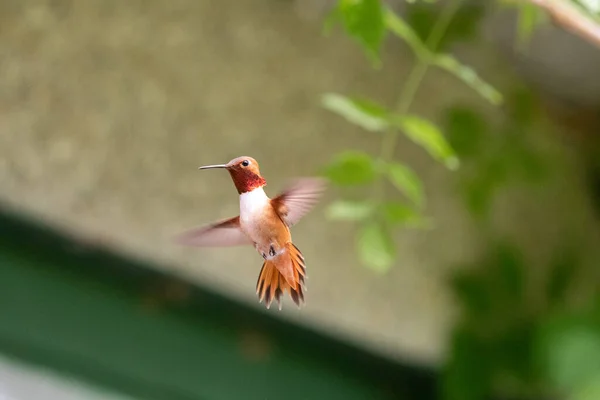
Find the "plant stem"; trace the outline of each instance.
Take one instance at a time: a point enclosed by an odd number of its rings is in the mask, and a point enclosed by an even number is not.
[[[426,41],[426,45],[429,50],[422,56],[417,58],[417,61],[410,72],[405,85],[396,103],[395,114],[402,116],[407,114],[409,110],[428,69],[432,64],[436,54],[435,51],[447,29],[450,23],[460,6],[462,0],[449,0],[449,4],[444,9],[442,13],[435,23]],[[398,129],[391,128],[385,133],[382,143],[379,160],[383,165],[392,159],[399,133]],[[374,191],[380,200],[383,196],[383,179],[378,181],[378,188]]]

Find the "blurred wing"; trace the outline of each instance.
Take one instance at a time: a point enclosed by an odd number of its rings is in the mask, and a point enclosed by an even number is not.
[[[252,245],[253,243],[240,229],[239,216],[224,220],[205,226],[191,229],[176,237],[176,242],[183,245],[205,247],[207,246],[216,247],[246,245]]]
[[[296,181],[282,193],[271,200],[271,203],[278,214],[288,226],[294,225],[314,207],[327,187],[325,179],[313,178],[304,178]]]

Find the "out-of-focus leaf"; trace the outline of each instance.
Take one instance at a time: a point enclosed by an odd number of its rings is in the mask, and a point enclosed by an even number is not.
[[[430,122],[417,116],[409,115],[396,118],[395,120],[398,125],[410,139],[422,147],[433,157],[437,160],[443,162],[448,168],[453,170],[457,169],[459,165],[459,161],[451,147],[437,126]]]
[[[385,202],[381,207],[382,213],[387,222],[391,224],[398,225],[402,224],[417,225],[421,223],[422,219],[415,209],[410,207],[403,203],[397,202]]]
[[[547,285],[546,291],[548,299],[551,303],[558,304],[562,304],[565,298],[568,289],[571,284],[576,273],[579,269],[580,264],[577,259],[574,252],[564,250],[556,254],[556,255],[551,266],[550,273]]]
[[[539,101],[538,99],[531,89],[522,86],[518,86],[507,95],[506,105],[509,115],[516,124],[523,128],[529,127],[535,119],[539,109],[538,105]]]
[[[542,358],[540,364],[545,366],[548,377],[555,386],[565,391],[575,391],[586,385],[596,377],[600,375],[600,325],[588,316],[580,316],[567,316],[552,320],[542,325],[541,335],[539,340]]]
[[[418,206],[422,206],[424,197],[422,184],[419,178],[411,169],[404,165],[399,163],[391,163],[387,165],[387,174],[389,179],[396,188],[400,191],[410,200]]]
[[[520,157],[520,162],[513,165],[516,176],[529,183],[539,183],[544,181],[548,176],[548,164],[539,153],[528,147],[524,147],[520,149],[516,149],[520,152],[516,155]]]
[[[475,176],[470,178],[466,182],[463,193],[469,210],[474,217],[481,218],[486,217],[494,200],[494,196],[499,187],[506,183],[509,178],[509,164],[506,159],[508,151],[503,151],[478,160],[479,170]]]
[[[389,127],[388,112],[384,107],[370,101],[364,100],[351,99],[337,94],[330,93],[323,96],[322,103],[325,108],[340,115],[350,122],[370,131],[382,131]]]
[[[425,5],[416,3],[407,9],[407,13],[406,16],[407,22],[418,36],[423,43],[425,43],[435,22],[439,16],[434,7],[425,4]]]
[[[491,180],[486,176],[478,176],[466,182],[465,182],[462,193],[464,197],[467,208],[472,215],[477,218],[482,218],[486,217],[492,203],[497,186],[495,181]]]
[[[486,283],[482,278],[472,273],[463,272],[455,274],[452,278],[451,284],[455,295],[466,313],[466,317],[476,319],[484,318],[488,315],[492,308],[492,303]]]
[[[520,254],[517,249],[507,244],[501,243],[496,245],[483,262],[485,268],[472,269],[454,274],[451,282],[453,290],[466,313],[475,319],[483,320],[488,315],[495,319],[508,315],[514,315],[524,303],[523,299],[524,289],[524,266]]]
[[[397,36],[405,41],[410,46],[417,56],[423,56],[429,53],[428,49],[408,23],[403,19],[392,11],[388,9],[385,13],[385,20],[387,28]]]
[[[484,2],[474,2],[460,8],[450,23],[445,36],[449,36],[443,40],[449,45],[455,41],[474,39],[478,37],[478,33],[481,22],[486,12],[486,6]]]
[[[463,330],[459,330],[453,333],[451,343],[450,356],[448,361],[444,368],[442,384],[442,394],[441,398],[445,400],[484,400],[490,392],[492,383],[492,370],[490,364],[490,359],[486,345],[478,337],[467,331]]]
[[[328,208],[325,215],[330,219],[335,220],[343,220],[356,221],[368,218],[373,212],[375,207],[372,203],[363,201],[338,200],[332,203]]]
[[[361,261],[368,267],[378,272],[384,273],[390,268],[395,258],[395,248],[391,237],[388,231],[380,224],[376,222],[372,222],[362,227],[358,239],[358,250]]]
[[[453,74],[491,103],[495,105],[501,104],[503,100],[502,94],[489,84],[484,81],[472,68],[461,63],[454,57],[448,54],[440,54],[435,56],[434,60],[434,64],[448,71]]]
[[[503,295],[502,300],[504,304],[520,304],[524,296],[525,274],[525,267],[518,249],[507,244],[497,244],[495,251],[495,262],[497,270],[495,279],[496,287]]]
[[[485,2],[472,2],[458,10],[454,16],[444,34],[436,47],[430,50],[437,52],[447,47],[454,42],[462,40],[468,40],[477,37],[477,32],[479,28],[479,24],[485,12]],[[426,42],[432,30],[444,11],[440,7],[423,2],[419,2],[408,8],[406,19],[424,43]]]
[[[478,114],[474,111],[470,109],[462,107],[453,107],[446,112],[445,119],[445,130],[448,135],[448,140],[453,149],[455,149],[458,155],[462,158],[475,156],[481,153],[480,148],[483,142],[487,130],[486,121]]]
[[[593,377],[585,384],[580,385],[577,389],[572,392],[571,400],[596,400],[600,399],[600,373]]]
[[[365,153],[356,151],[346,151],[336,155],[331,163],[326,167],[325,172],[326,176],[335,184],[342,186],[357,185],[368,183],[373,181],[377,175],[377,169],[372,157]]]
[[[493,342],[492,354],[496,370],[503,370],[507,378],[511,377],[513,381],[530,382],[536,381],[539,376],[539,371],[536,365],[536,359],[534,350],[536,335],[537,321],[534,319],[522,319],[515,323],[514,321],[507,324],[510,328],[498,329],[494,330],[495,338]]]
[[[509,178],[509,172],[511,165],[506,161],[511,149],[507,151],[500,151],[485,160],[481,164],[481,168],[485,169],[485,176],[490,186],[499,186],[507,182]]]
[[[496,159],[499,166],[501,164],[504,171],[505,178],[519,179],[529,183],[537,183],[543,181],[547,176],[549,170],[548,163],[543,158],[539,151],[535,151],[527,141],[525,135],[526,131],[513,124],[509,123],[500,130],[503,140],[503,154],[498,154]]]
[[[380,64],[379,58],[379,53],[381,45],[385,37],[386,31],[382,6],[380,0],[338,0],[337,8],[334,10],[334,14],[341,20],[348,34],[360,43],[369,57],[376,67]]]

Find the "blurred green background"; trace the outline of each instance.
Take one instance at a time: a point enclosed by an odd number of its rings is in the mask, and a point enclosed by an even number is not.
[[[549,11],[565,8],[576,22],[600,29],[600,4],[591,0],[534,2],[446,0],[387,1],[369,0],[130,1],[4,0],[0,2],[0,341],[0,399],[84,399],[128,397],[143,399],[325,398],[362,399],[600,399],[600,43],[573,33]],[[243,154],[258,159],[271,197],[297,176],[324,175],[332,184],[322,202],[293,229],[294,241],[306,257],[309,277],[306,306],[299,310],[286,298],[282,310],[267,310],[256,300],[255,285],[261,262],[253,248],[184,248],[173,244],[173,236],[188,228],[239,213],[238,197],[228,176],[221,171],[197,172],[198,165],[226,162]]]

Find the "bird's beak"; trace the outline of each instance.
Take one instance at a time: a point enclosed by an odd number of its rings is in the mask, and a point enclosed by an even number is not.
[[[227,168],[227,165],[225,164],[219,164],[215,165],[212,165],[202,166],[197,169],[201,170],[205,169],[222,168]]]

